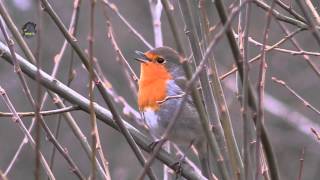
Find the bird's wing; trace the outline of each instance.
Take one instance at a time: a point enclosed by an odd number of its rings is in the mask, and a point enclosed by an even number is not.
[[[180,77],[175,79],[175,82],[179,87],[183,92],[186,89],[187,85],[187,79],[184,77]],[[200,83],[199,81],[196,81],[196,86],[200,94],[202,94]],[[194,103],[192,99],[191,95],[189,95],[188,100],[187,102],[193,105],[194,105]]]

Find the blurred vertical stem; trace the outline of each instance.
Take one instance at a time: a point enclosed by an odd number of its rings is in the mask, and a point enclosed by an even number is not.
[[[224,161],[219,160],[223,158],[220,151],[219,147],[217,146],[217,142],[215,137],[212,133],[209,126],[209,122],[207,117],[201,97],[195,85],[191,85],[191,94],[197,110],[199,114],[201,123],[210,147],[213,152],[214,156],[215,159],[218,160],[218,164],[219,170],[221,174],[224,179],[229,179],[229,175]],[[183,60],[181,63],[186,74],[186,78],[189,80],[191,79],[192,75],[191,65],[189,63],[185,58],[185,54],[183,48],[182,42],[179,36],[178,29],[176,23],[169,6],[169,2],[166,0],[161,0],[162,3],[167,15],[173,35],[175,39],[177,45],[177,49],[179,53],[183,58]]]
[[[211,88],[213,92],[214,97],[217,104],[220,119],[224,132],[229,152],[228,150],[231,163],[232,170],[235,176],[233,177],[238,177],[243,180],[244,171],[243,173],[243,165],[239,149],[237,145],[233,130],[230,116],[228,107],[225,98],[224,92],[220,81],[216,64],[216,61],[213,56],[209,61],[209,66],[208,73],[211,83]],[[204,4],[206,0],[200,0],[200,5],[199,3],[201,14],[201,19],[204,35],[203,33],[204,39],[204,48],[207,48],[207,44],[211,39],[209,32],[209,23],[207,15]]]
[[[91,159],[91,175],[90,179],[95,180],[96,178],[96,166],[95,161],[97,149],[97,141],[98,131],[97,126],[96,117],[94,109],[94,85],[93,87],[94,81],[94,74],[93,70],[94,62],[93,58],[94,34],[94,19],[96,0],[91,0],[90,13],[90,21],[89,23],[90,27],[88,39],[89,47],[89,62],[88,66],[89,76],[89,90],[88,88],[89,94],[89,98],[90,102],[89,107],[90,111],[91,129],[92,144],[91,145],[92,152]]]
[[[204,99],[205,104],[204,108],[208,115],[209,120],[212,124],[212,130],[217,140],[219,148],[221,152],[222,156],[222,161],[224,161],[228,172],[230,172],[230,162],[228,154],[228,149],[225,140],[224,132],[221,125],[215,104],[212,91],[207,74],[208,68],[207,70],[206,66],[204,71],[200,72],[199,76],[202,89],[203,95],[202,99]],[[184,19],[185,25],[185,32],[188,37],[195,61],[197,66],[199,65],[202,58],[202,54],[199,43],[199,39],[196,33],[196,29],[191,12],[191,6],[189,1],[181,0],[179,2],[181,11]],[[207,116],[205,113],[204,116]]]
[[[163,46],[163,36],[161,22],[161,16],[163,8],[163,6],[160,0],[149,0],[150,14],[151,12],[152,18],[154,42],[155,47],[159,47]],[[169,169],[168,166],[164,165],[163,166],[163,180],[169,180],[171,174]],[[169,153],[170,153],[171,145],[172,144],[168,141],[164,143],[163,148]]]
[[[40,76],[41,60],[41,56],[42,36],[43,25],[42,18],[42,13],[41,4],[40,0],[37,0],[36,6],[37,6],[38,27],[37,29],[36,44],[35,57],[37,70],[36,83],[37,81],[36,90],[36,99],[33,105],[34,105],[35,112],[36,132],[35,143],[36,141],[36,158],[35,165],[36,163],[35,170],[35,178],[36,180],[40,180],[41,179],[40,158],[41,135],[40,121],[41,121],[40,109],[41,103],[42,89],[40,83]]]
[[[213,152],[215,160],[219,160],[222,156],[219,147],[215,146],[217,144],[215,136],[211,133],[211,131],[209,127],[209,123],[205,113],[200,94],[199,93],[197,88],[193,85],[191,88],[191,93],[193,100],[194,101],[198,112],[200,116],[200,120],[205,132],[206,138],[207,136],[209,146]],[[162,3],[168,18],[169,23],[177,46],[177,50],[180,55],[185,59],[185,55],[182,43],[182,41],[179,35],[178,28],[171,10],[168,0],[161,0]],[[182,63],[184,71],[185,71],[187,79],[190,80],[192,76],[192,73],[191,66],[188,61],[184,59]],[[218,161],[218,164],[219,170],[224,179],[229,179],[229,175],[227,171],[224,161]]]
[[[73,10],[69,26],[69,32],[74,36],[76,36],[76,31],[77,31],[80,9],[81,0],[74,0],[73,6]],[[54,61],[54,66],[51,75],[52,77],[56,77],[57,72],[58,74],[58,69],[60,66],[62,58],[64,55],[66,51],[68,43],[65,39],[63,43],[63,44],[58,54],[55,56]],[[68,87],[71,83],[71,82],[75,77],[73,76],[75,76],[72,71],[73,59],[73,51],[71,51],[71,57],[68,75],[68,79],[67,83]],[[59,134],[63,115],[59,115],[58,117],[58,121],[56,125],[56,128],[54,133],[56,138],[58,139]],[[50,158],[50,168],[53,169],[55,160],[55,155],[56,149],[53,145],[52,150],[52,152]],[[48,94],[47,90],[44,95],[42,103],[47,99]]]
[[[249,118],[248,99],[248,90],[249,68],[249,51],[248,47],[249,43],[248,41],[250,28],[251,3],[246,4],[246,10],[244,14],[242,12],[239,18],[241,21],[241,23],[239,22],[240,29],[238,35],[239,33],[239,42],[241,42],[240,47],[242,44],[243,48],[242,50],[243,56],[243,74],[242,97],[242,106],[241,110],[243,123],[243,147],[244,169],[244,176],[245,180],[249,180],[253,179],[253,176],[250,155],[251,155],[250,150],[250,140],[252,133],[253,129],[251,129]],[[243,29],[242,26],[242,22],[243,24]]]
[[[319,46],[320,46],[320,33],[318,28],[315,27],[318,25],[316,20],[313,18],[316,18],[312,16],[308,10],[306,6],[307,6],[305,1],[299,0],[295,0],[300,8],[305,18],[308,23],[308,24],[311,29],[310,29],[315,39]]]
[[[265,126],[262,123],[261,130],[261,139],[266,155],[268,163],[270,169],[270,173],[273,180],[278,180],[279,178],[278,166],[276,161],[276,157],[273,151],[272,146],[267,133]],[[233,33],[232,28],[228,27],[226,31],[227,38],[231,48],[237,68],[238,68],[240,77],[243,82],[243,58],[241,54],[235,38]],[[223,24],[226,24],[228,15],[224,3],[223,5],[224,0],[215,0],[215,5],[221,20]],[[252,89],[249,78],[248,79],[248,103],[251,109],[256,113],[258,108],[257,104],[256,95]],[[246,0],[249,1],[253,1],[251,0]]]
[[[150,11],[152,16],[152,22],[153,26],[154,38],[155,47],[159,47],[163,46],[163,39],[161,27],[161,18],[162,10],[163,8],[161,3],[160,0],[149,0]]]
[[[258,109],[257,113],[256,134],[256,170],[255,179],[258,179],[260,174],[261,168],[261,164],[260,160],[261,156],[260,155],[262,151],[260,151],[261,145],[261,130],[264,123],[264,103],[265,83],[265,79],[267,66],[266,59],[266,45],[268,38],[272,16],[272,11],[276,5],[275,0],[273,0],[271,6],[266,15],[267,20],[263,36],[263,39],[261,51],[261,60],[259,73],[258,84],[258,89],[257,87],[258,93]]]
[[[170,6],[171,6],[168,0],[161,0],[161,2],[168,18],[168,19],[172,33],[173,33],[173,37],[175,41],[178,53],[183,57],[185,57],[185,55],[181,38],[179,35],[178,29],[177,25],[175,21],[174,15],[172,14],[172,10]],[[187,78],[191,77],[191,74],[189,77],[188,73],[187,74]],[[187,73],[189,70],[185,69],[185,70]],[[190,70],[190,74],[191,72],[191,68]],[[184,64],[186,64],[185,62]]]

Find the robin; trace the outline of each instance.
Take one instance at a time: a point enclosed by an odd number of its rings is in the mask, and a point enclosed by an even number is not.
[[[176,51],[168,47],[158,47],[143,53],[136,50],[136,54],[140,57],[134,59],[141,63],[141,68],[139,84],[138,99],[138,105],[140,110],[143,114],[147,125],[149,128],[151,134],[154,138],[159,139],[162,137],[174,113],[181,101],[180,95],[183,94],[185,89],[187,80],[181,64],[182,58]],[[208,178],[210,173],[207,155],[207,145],[205,135],[199,120],[199,116],[190,95],[188,95],[187,100],[171,131],[168,136],[168,139],[173,142],[180,145],[188,145],[192,144],[196,148],[202,169],[202,173]],[[169,97],[178,97],[176,98],[167,98]]]

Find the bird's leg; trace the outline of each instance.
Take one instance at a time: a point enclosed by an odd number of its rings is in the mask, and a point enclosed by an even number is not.
[[[157,145],[158,144],[162,141],[166,141],[166,139],[156,139],[148,145],[148,147],[152,152]]]
[[[176,178],[174,179],[179,179],[177,178],[181,177],[182,171],[182,166],[185,162],[185,158],[186,156],[184,153],[179,159],[179,160],[171,165],[169,166],[173,167],[173,169],[175,170]]]
[[[185,155],[190,148],[191,150],[191,147],[193,143],[193,141],[191,141],[191,142],[187,148],[186,152],[184,153],[182,153],[182,154],[178,161],[172,164],[172,167],[174,167],[176,175],[176,179],[179,179],[177,178],[181,177],[182,171],[182,165],[187,162],[185,162],[186,155]]]

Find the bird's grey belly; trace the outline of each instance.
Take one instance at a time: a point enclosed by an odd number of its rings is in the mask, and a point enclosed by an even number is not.
[[[185,103],[184,107],[180,114],[176,120],[174,125],[168,136],[169,140],[175,142],[173,143],[189,145],[193,141],[199,140],[199,138],[203,138],[203,133],[197,113],[194,108],[189,105],[191,104]],[[150,129],[151,133],[156,139],[160,139],[164,135],[165,131],[173,117],[175,110],[179,107],[180,100],[175,100],[173,99],[166,102],[161,105],[160,110],[157,111],[147,110],[144,113],[145,118],[146,122]]]

